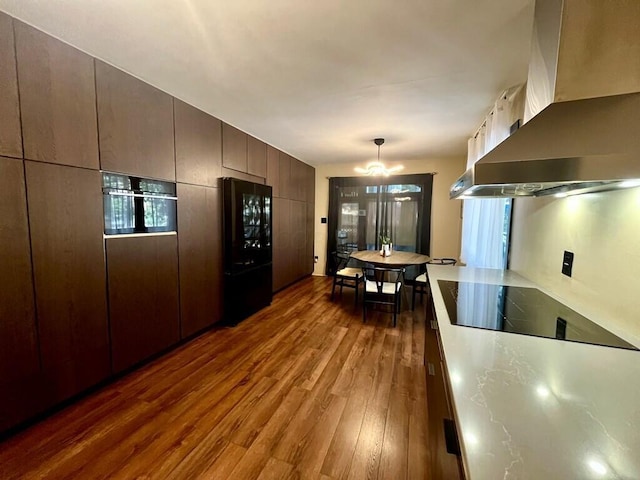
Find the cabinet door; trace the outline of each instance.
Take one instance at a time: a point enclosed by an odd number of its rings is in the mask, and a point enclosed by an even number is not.
[[[431,452],[431,470],[434,478],[443,478],[455,480],[461,478],[458,457],[447,452],[444,428],[444,420],[452,418],[449,412],[448,403],[444,381],[443,365],[440,353],[437,330],[432,328],[432,322],[435,318],[432,300],[431,297],[426,306],[425,329],[425,360],[427,364],[426,382],[429,431],[429,444]]]
[[[0,120],[0,155],[18,158],[22,158],[22,144],[20,118],[15,53],[12,19],[4,13],[0,12]]]
[[[223,146],[222,150],[223,166],[227,168],[247,173],[248,169],[247,160],[247,134],[223,122],[222,131],[222,136]]]
[[[100,163],[103,170],[166,180],[175,181],[174,131],[173,126],[173,100],[171,96],[111,66],[96,60],[96,75],[100,155]]]
[[[175,107],[176,176],[178,182],[215,187],[221,174],[222,152],[222,130],[221,121],[183,102],[174,99]]]
[[[280,290],[290,282],[291,274],[292,258],[290,232],[290,201],[286,199],[274,198],[273,203],[273,284],[274,291]]]
[[[38,412],[41,407],[39,403],[42,394],[38,391],[40,372],[37,344],[29,237],[23,163],[19,160],[0,157],[0,244],[2,248],[0,252],[0,392],[0,432]]]
[[[219,188],[212,188],[177,184],[178,199],[178,230],[181,322],[181,337],[185,338],[215,323],[221,318],[222,264],[221,192]]]
[[[280,197],[279,182],[279,158],[280,152],[275,148],[267,144],[267,161],[266,184],[272,186],[272,193],[273,197]]]
[[[305,199],[307,203],[315,203],[315,168],[308,165],[304,164],[304,182],[303,180],[305,195],[304,201]]]
[[[94,169],[99,169],[98,152],[95,83],[93,58],[21,22],[15,21],[16,46],[25,158]]]
[[[290,167],[290,198],[299,201],[305,200],[306,196],[304,189],[305,187],[304,164],[298,160],[292,157]]]
[[[305,275],[307,266],[305,255],[307,250],[306,245],[306,219],[307,215],[306,206],[306,202],[294,201],[290,201],[291,205],[290,235],[292,242],[291,249],[294,260],[293,266],[289,283],[296,281]]]
[[[103,215],[100,172],[78,168],[26,161],[28,202],[40,347],[43,371],[50,383],[48,387],[55,401],[60,401],[95,384],[110,374],[109,360],[103,232]]]
[[[290,199],[292,190],[291,181],[291,162],[292,158],[288,155],[282,152],[279,152],[279,189],[280,197]]]
[[[311,203],[306,203],[306,239],[304,263],[305,267],[304,275],[311,274],[314,269],[314,227],[315,205]]]
[[[247,172],[252,175],[264,178],[266,177],[267,170],[266,159],[266,144],[263,142],[251,136],[248,136],[248,145],[247,149],[248,161],[248,168]]]
[[[176,235],[161,235],[159,236],[133,236],[125,238],[107,238],[106,245],[108,271],[109,303],[113,372],[120,372],[160,352],[178,342],[180,337],[178,297],[178,270],[177,239]]]
[[[264,184],[266,179],[238,171],[237,170],[229,169],[225,167],[222,167],[222,177],[230,177],[239,179],[259,184]]]

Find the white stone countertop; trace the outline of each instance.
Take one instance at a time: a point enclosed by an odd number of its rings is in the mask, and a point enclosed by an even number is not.
[[[428,265],[428,271],[449,382],[467,480],[527,479],[540,480],[640,479],[640,352],[628,350],[451,325],[437,280],[445,280],[535,287],[607,329],[581,305],[568,303],[511,271]],[[616,331],[617,335],[638,347],[637,341]]]

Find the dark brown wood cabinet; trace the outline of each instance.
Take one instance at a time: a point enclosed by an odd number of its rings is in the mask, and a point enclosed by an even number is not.
[[[24,158],[95,169],[99,169],[94,64],[93,58],[72,47],[20,22],[14,21],[24,148]]]
[[[222,269],[220,177],[229,176],[273,186],[273,287],[279,290],[313,271],[314,169],[271,146],[99,60],[93,58],[0,12],[0,246],[0,428],[1,432],[163,351],[221,319]],[[104,239],[103,201],[100,170],[178,182],[178,234]]]
[[[425,350],[427,397],[429,432],[428,442],[431,450],[431,470],[434,479],[464,479],[460,457],[447,452],[447,448],[444,428],[444,420],[453,420],[453,414],[447,397],[446,376],[439,341],[439,336],[432,298],[429,294],[429,300],[426,304]]]
[[[283,152],[279,152],[279,159],[278,163],[279,165],[278,180],[279,186],[278,190],[281,198],[285,198],[290,199],[293,188],[291,184],[291,162],[292,158],[287,154]]]
[[[267,173],[266,144],[263,142],[251,136],[248,136],[247,153],[247,163],[248,167],[247,172],[252,175],[265,178]]]
[[[107,318],[105,269],[103,239],[103,216],[100,172],[72,167],[25,161],[31,239],[41,361],[43,371],[48,383],[46,388],[55,402],[68,398],[105,378],[110,374]]]
[[[274,260],[273,264],[274,274],[274,292],[313,272],[314,262],[315,169],[272,147],[267,148],[267,182],[273,186],[274,198]]]
[[[277,291],[313,272],[313,206],[304,202],[279,198],[274,198],[273,229],[273,290]]]
[[[223,167],[222,170],[222,177],[230,177],[239,179],[260,184],[264,184],[265,182],[264,178],[255,176],[245,173]]]
[[[180,338],[178,293],[178,267],[177,236],[173,234],[153,236],[134,236],[122,238],[107,238],[106,243],[109,295],[109,313],[113,372],[120,372],[160,352],[177,343]]]
[[[176,168],[176,181],[185,183],[216,187],[221,176],[222,154],[222,122],[216,118],[209,115],[175,98],[174,103],[175,127]]]
[[[96,76],[98,122],[99,128],[100,163],[103,170],[122,173],[144,177],[175,181],[175,168],[173,114],[173,100],[171,96],[103,62],[95,60]]]
[[[14,36],[12,18],[1,12],[0,13],[0,120],[0,155],[17,158],[22,158],[22,142],[16,64]]]
[[[305,182],[305,164],[295,158],[291,158],[290,162],[290,187],[289,193],[291,199],[299,201],[306,201]]]
[[[216,188],[177,184],[178,199],[178,231],[181,323],[181,337],[185,338],[219,321],[222,313],[222,251],[221,232],[222,228],[221,215],[221,190]]]
[[[290,226],[291,247],[290,248],[293,259],[293,266],[290,278],[288,284],[302,277],[307,273],[306,269],[308,264],[305,257],[306,251],[306,215],[307,217],[306,203],[294,200],[290,202],[291,213]]]
[[[302,199],[311,204],[315,203],[315,169],[311,166],[303,163],[303,181],[305,197]]]
[[[304,263],[305,267],[305,275],[313,273],[314,267],[314,226],[315,208],[315,204],[311,203],[306,203],[306,220],[305,224],[306,230],[306,239]]]
[[[42,393],[40,389],[42,383],[37,342],[32,274],[23,161],[0,157],[0,243],[2,250],[0,257],[0,392],[0,431],[10,427],[38,412],[44,405],[40,403]]]
[[[272,186],[272,193],[273,197],[280,197],[279,180],[279,158],[280,152],[275,148],[267,144],[267,157],[266,184]]]
[[[247,139],[248,135],[244,132],[234,127],[223,122],[222,127],[222,163],[224,167],[241,172],[248,173],[247,156]]]
[[[292,277],[293,256],[291,250],[292,244],[290,234],[291,224],[290,220],[291,214],[291,208],[289,199],[273,198],[273,249],[272,253],[273,257],[273,290],[276,291],[289,284]]]

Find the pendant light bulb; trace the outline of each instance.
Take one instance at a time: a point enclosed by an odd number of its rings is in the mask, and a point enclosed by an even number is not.
[[[387,177],[391,174],[401,170],[405,167],[398,165],[390,168],[386,168],[384,164],[380,160],[380,149],[381,145],[385,142],[384,138],[375,138],[374,141],[378,148],[378,152],[377,161],[374,161],[367,164],[365,168],[359,167],[355,167],[354,170],[358,173],[364,174],[370,176],[385,176]]]

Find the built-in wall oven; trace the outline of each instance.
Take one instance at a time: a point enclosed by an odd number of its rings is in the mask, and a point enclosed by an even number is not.
[[[176,231],[177,218],[176,213],[176,183],[106,172],[102,173],[103,190],[105,235],[109,235],[151,233]]]

